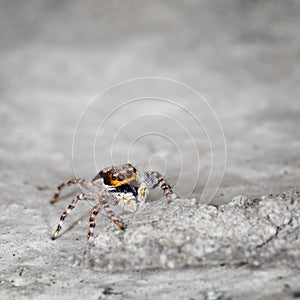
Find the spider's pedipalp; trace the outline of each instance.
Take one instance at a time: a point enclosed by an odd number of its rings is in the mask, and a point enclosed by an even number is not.
[[[73,178],[71,179],[66,181],[60,184],[57,188],[52,198],[51,199],[51,203],[53,203],[57,202],[57,201],[62,189],[65,187],[77,184],[84,184],[85,182],[85,180],[80,178]]]
[[[74,208],[76,203],[80,200],[86,200],[88,198],[87,195],[83,194],[80,194],[74,198],[70,204],[61,216],[57,228],[54,233],[52,237],[53,240],[56,239],[62,227],[63,223],[64,222],[66,217]]]
[[[138,189],[137,202],[140,204],[144,203],[146,199],[149,192],[148,188],[147,190],[147,185],[145,181],[142,181],[140,184],[139,188]]]

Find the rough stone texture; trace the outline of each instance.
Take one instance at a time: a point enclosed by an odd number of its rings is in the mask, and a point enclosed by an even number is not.
[[[55,243],[49,239],[47,227],[43,221],[39,230],[28,231],[29,227],[36,228],[36,223],[42,219],[41,215],[35,215],[33,208],[23,207],[19,204],[13,203],[5,207],[7,218],[2,224],[2,258],[5,262],[0,269],[1,299],[15,298],[20,299],[34,298],[43,299],[50,297],[57,299],[71,299],[75,297],[97,299],[121,299],[125,297],[132,299],[159,297],[163,299],[189,299],[194,296],[203,299],[230,299],[234,298],[255,299],[286,299],[298,296],[300,275],[299,220],[300,190],[294,189],[289,192],[252,199],[242,196],[237,196],[230,202],[217,208],[209,205],[195,205],[195,200],[177,199],[167,207],[164,202],[156,201],[148,203],[134,214],[123,216],[128,225],[126,232],[121,232],[103,216],[98,219],[94,241],[90,243],[85,242],[87,223],[77,225],[78,230],[65,232]],[[23,227],[16,226],[19,230],[7,226],[9,219],[21,206],[26,218]],[[36,189],[44,192],[44,187]]]
[[[300,180],[300,159],[299,102],[300,5],[298,0],[276,1],[272,0],[152,1],[65,1],[31,0],[26,1],[0,0],[0,187],[1,191],[0,204],[0,299],[151,299],[286,299],[299,297],[299,198],[296,193]],[[88,246],[86,239],[90,204],[80,203],[66,222],[61,236],[54,243],[50,238],[60,215],[70,201],[69,197],[62,198],[56,205],[50,205],[49,200],[57,184],[73,176],[71,149],[74,130],[80,114],[92,98],[105,88],[120,81],[141,76],[161,76],[178,80],[190,85],[206,97],[219,117],[226,138],[228,159],[224,180],[214,200],[219,207],[200,205],[196,210],[193,200],[179,200],[166,209],[160,200],[150,204],[133,216],[125,216],[129,228],[122,234],[104,218],[97,217],[95,246]],[[83,124],[77,149],[86,177],[92,178],[96,171],[90,160],[93,154],[89,150],[95,136],[95,129],[106,116],[103,105],[87,116],[89,122]],[[177,135],[176,143],[184,145],[182,153],[187,160],[181,173],[182,182],[174,188],[183,198],[190,192],[193,199],[199,200],[205,180],[200,176],[198,186],[191,191],[189,184],[194,177],[194,161],[185,135],[171,128]],[[147,161],[151,155],[161,152],[169,162],[166,174],[171,184],[175,183],[180,172],[171,147],[147,140],[134,152],[134,161]],[[100,167],[110,165],[110,138],[124,123],[119,114],[111,122],[102,139],[103,145],[97,159]],[[152,130],[141,121],[131,130],[127,130],[119,136],[115,156],[122,157],[139,129]],[[179,121],[188,123],[181,111],[157,104],[156,109]],[[192,111],[205,118],[200,106],[184,94],[180,94]],[[206,168],[209,155],[200,147],[202,162]],[[138,114],[147,112],[150,107],[135,106],[133,111]],[[189,128],[197,143],[201,146],[201,139],[194,128]],[[272,193],[279,196],[260,197]],[[125,94],[119,93],[120,100]],[[219,154],[217,146],[215,157]]]
[[[278,266],[286,266],[300,269],[299,233],[300,199],[300,191],[295,189],[289,192],[275,196],[271,195],[251,200],[242,196],[235,197],[231,202],[218,208],[207,205],[195,206],[195,200],[177,200],[164,209],[159,201],[148,203],[134,214],[127,217],[129,225],[127,230],[123,233],[116,229],[114,225],[109,223],[104,230],[98,233],[93,246],[87,247],[82,253],[74,255],[74,262],[79,265],[87,263],[90,267],[102,270],[114,271],[156,269],[169,269],[202,266],[233,265],[247,265],[255,267]]]

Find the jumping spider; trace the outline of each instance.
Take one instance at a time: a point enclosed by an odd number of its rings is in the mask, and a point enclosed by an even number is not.
[[[173,199],[177,197],[170,186],[166,181],[159,173],[155,172],[141,174],[129,163],[115,167],[111,167],[101,170],[91,182],[78,178],[74,178],[64,182],[58,186],[51,200],[51,204],[57,201],[63,187],[78,184],[86,190],[86,193],[83,193],[75,197],[61,216],[57,227],[52,237],[53,240],[57,238],[66,217],[71,211],[79,200],[96,200],[97,202],[90,214],[89,224],[88,239],[92,238],[95,225],[95,217],[102,208],[108,217],[123,231],[126,227],[123,222],[116,217],[110,205],[121,207],[124,211],[132,212],[136,211],[138,205],[143,204],[145,201],[150,189],[153,189],[159,186],[163,189],[165,195],[168,203]]]

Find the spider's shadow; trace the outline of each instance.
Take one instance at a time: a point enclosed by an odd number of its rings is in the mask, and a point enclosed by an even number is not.
[[[82,216],[75,221],[67,227],[61,232],[60,233],[58,237],[57,238],[57,239],[63,236],[70,231],[77,225],[78,225],[79,222],[81,222],[88,217],[88,214],[86,214]]]
[[[81,216],[82,217],[76,218],[78,219],[74,221],[70,220],[71,221],[69,226],[66,226],[66,224],[64,224],[64,230],[62,230],[57,238],[58,239],[63,236],[71,230],[80,222],[81,222],[87,218],[88,218],[89,214],[90,213],[86,213]],[[78,190],[75,189],[72,191],[73,190],[65,192],[60,196],[58,201],[61,202],[63,202],[68,199],[70,200],[71,199],[76,195],[78,194]],[[56,202],[55,204],[51,204],[54,206],[55,206]],[[69,218],[67,219],[72,219],[68,216]],[[51,229],[52,231],[52,228]]]

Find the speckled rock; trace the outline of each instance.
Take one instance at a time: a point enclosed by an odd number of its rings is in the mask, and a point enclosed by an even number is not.
[[[287,193],[266,196],[254,199],[249,199],[244,196],[237,196],[229,203],[218,208],[210,205],[196,205],[195,200],[183,199],[176,200],[167,207],[160,201],[148,203],[134,214],[122,217],[128,225],[126,232],[121,232],[115,228],[113,224],[109,224],[106,229],[98,233],[93,243],[82,253],[74,255],[74,263],[79,264],[86,263],[95,268],[111,270],[135,270],[159,268],[168,269],[195,266],[228,264],[233,265],[247,264],[252,266],[284,264],[288,264],[294,267],[300,267],[299,229],[300,193],[296,188]]]

